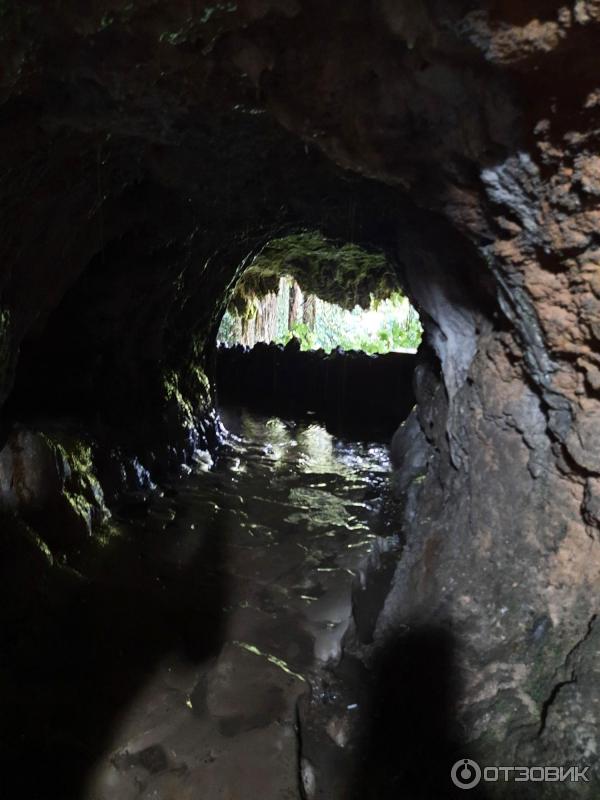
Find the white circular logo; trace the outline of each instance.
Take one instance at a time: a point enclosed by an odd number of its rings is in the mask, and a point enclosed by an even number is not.
[[[453,783],[458,787],[465,790],[473,788],[478,785],[481,779],[482,773],[481,769],[475,761],[468,759],[461,759],[453,765],[451,772],[451,778]]]

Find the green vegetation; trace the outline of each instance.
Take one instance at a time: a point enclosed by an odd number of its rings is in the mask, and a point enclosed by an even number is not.
[[[277,295],[273,294],[253,307],[254,315],[241,319],[236,316],[235,311],[226,313],[219,330],[218,341],[229,346],[239,343],[251,346],[258,341],[272,341],[285,345],[294,337],[300,341],[302,350],[324,349],[327,353],[338,347],[346,351],[359,350],[371,354],[417,348],[421,342],[422,330],[418,315],[404,296],[397,291],[385,300],[373,302],[370,308],[364,309],[357,306],[350,311],[312,296],[301,295],[301,300],[295,314],[290,315],[290,285],[294,283],[292,278],[282,279]],[[312,304],[311,314],[306,314],[306,307]],[[270,320],[270,324],[265,324],[265,319]]]
[[[189,41],[194,41],[200,36],[206,36],[206,31],[200,30],[210,25],[214,29],[215,33],[221,30],[220,20],[222,20],[223,16],[231,14],[237,10],[237,4],[233,2],[227,2],[223,3],[217,3],[213,6],[209,6],[204,9],[201,16],[192,15],[186,18],[183,26],[179,29],[175,31],[163,31],[158,38],[161,43],[165,42],[173,46],[179,45]]]
[[[422,331],[418,315],[400,291],[395,272],[384,253],[370,251],[352,244],[342,244],[327,239],[319,232],[313,230],[270,241],[254,259],[234,288],[219,331],[218,341],[230,346],[239,343],[252,347],[258,341],[287,343],[293,336],[300,341],[302,349],[324,349],[327,353],[337,347],[371,353],[379,353],[419,347]]]
[[[90,445],[78,438],[64,433],[56,433],[51,436],[42,432],[41,437],[53,453],[63,481],[63,495],[71,506],[74,512],[90,525],[94,512],[101,521],[107,520],[110,515],[105,505],[103,492],[99,482],[94,472],[92,452]]]
[[[290,330],[276,340],[285,345],[293,336],[300,341],[302,350],[322,349],[329,352],[338,346],[345,351],[356,350],[371,354],[379,354],[406,349],[417,349],[421,341],[422,329],[417,314],[400,294],[396,293],[389,299],[366,311],[357,306],[351,313],[330,304],[319,303],[315,324],[313,329],[303,322],[293,324]],[[369,318],[369,324],[365,324],[365,318]]]
[[[169,372],[164,377],[165,400],[168,402],[174,402],[179,409],[186,420],[193,421],[193,409],[189,401],[185,399],[180,390],[179,381],[179,375],[175,372]]]
[[[292,275],[305,294],[314,295],[324,300],[349,310],[358,305],[363,308],[369,308],[374,300],[384,299],[399,288],[396,275],[382,252],[371,252],[352,244],[342,244],[326,239],[320,232],[305,232],[273,240],[257,255],[236,286],[230,305],[239,317],[252,316],[254,302],[269,293],[276,293],[281,275]]]

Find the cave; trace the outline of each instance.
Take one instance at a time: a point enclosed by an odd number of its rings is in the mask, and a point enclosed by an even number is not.
[[[2,42],[0,342],[0,517],[2,645],[0,651],[2,794],[36,800],[405,798],[411,800],[454,798],[597,798],[600,794],[599,600],[600,444],[600,80],[597,75],[600,5],[596,0],[520,4],[509,0],[319,0],[16,2],[0,2]],[[416,353],[301,352],[297,340],[222,353],[216,342],[225,310],[266,294],[285,268],[304,289],[348,309],[399,290],[418,312],[424,335]]]
[[[298,419],[312,417],[325,424],[330,432],[389,442],[416,402],[412,386],[417,347],[402,347],[421,344],[421,329],[418,316],[402,292],[394,264],[383,252],[330,241],[312,231],[272,240],[252,260],[234,286],[217,334],[214,381],[218,401],[229,406],[241,406]]]

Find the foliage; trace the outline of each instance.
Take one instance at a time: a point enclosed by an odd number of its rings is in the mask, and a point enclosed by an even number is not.
[[[397,287],[384,256],[377,253],[368,253],[353,245],[340,245],[327,241],[318,233],[305,233],[272,241],[255,259],[238,284],[220,328],[218,341],[229,346],[239,342],[252,347],[256,341],[269,340],[285,345],[293,336],[299,340],[303,350],[320,349],[330,352],[337,347],[347,350],[360,350],[370,354],[417,348],[421,340],[422,330],[417,313]],[[332,298],[339,298],[340,302],[332,302]]]
[[[218,335],[218,341],[228,346],[232,346],[239,342],[242,330],[240,320],[234,314],[227,310],[222,319]]]
[[[357,308],[350,312],[328,303],[318,300],[314,329],[309,328],[305,323],[295,323],[277,339],[277,343],[286,344],[293,336],[299,340],[302,350],[322,349],[329,352],[337,347],[347,351],[357,350],[372,354],[418,348],[422,337],[422,329],[417,313],[400,294],[396,293],[388,300],[367,311]],[[364,320],[368,313],[370,325],[365,325]]]
[[[276,293],[278,289],[280,276],[278,270],[265,268],[258,266],[250,266],[237,284],[229,304],[229,310],[242,319],[252,318],[255,314],[259,300],[270,293]]]
[[[407,327],[396,321],[391,323],[384,323],[375,335],[349,335],[341,338],[339,345],[343,350],[357,350],[372,354],[379,353],[379,354],[406,349],[417,349],[421,340],[421,327],[418,321],[411,322]]]
[[[309,328],[305,323],[294,323],[290,329],[278,339],[278,343],[287,344],[293,337],[300,341],[302,350],[309,350],[318,349],[317,338],[316,333]]]
[[[342,244],[325,238],[320,232],[307,231],[270,241],[255,258],[238,283],[230,301],[230,306],[239,317],[252,316],[255,299],[277,291],[279,279],[283,274],[293,276],[305,294],[311,294],[349,310],[358,305],[367,309],[374,299],[383,299],[398,290],[396,275],[382,252],[373,252],[353,244]]]
[[[403,323],[395,319],[384,319],[375,334],[353,334],[343,337],[338,345],[345,350],[359,350],[369,353],[384,353],[406,349],[417,349],[422,339],[422,329],[417,315]]]

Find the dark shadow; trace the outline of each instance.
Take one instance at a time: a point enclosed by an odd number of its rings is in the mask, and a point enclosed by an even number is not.
[[[357,749],[357,768],[350,795],[353,800],[443,800],[465,797],[465,790],[454,786],[450,777],[451,768],[457,760],[470,757],[462,742],[456,719],[456,705],[460,690],[456,661],[455,643],[451,634],[443,628],[421,627],[407,633],[381,652],[372,671],[370,695],[362,703],[361,737]],[[469,800],[484,800],[486,791],[479,786],[468,791]]]
[[[417,361],[416,355],[404,353],[373,355],[355,351],[349,352],[300,351],[300,341],[293,339],[286,346],[260,343],[249,349],[239,345],[230,348],[221,346],[216,350],[216,382],[219,400],[223,404],[242,405],[262,413],[302,418],[307,414],[324,423],[331,433],[375,441],[389,441],[399,424],[407,417],[415,403],[413,374]]]
[[[88,775],[107,747],[124,711],[152,674],[162,656],[174,651],[192,664],[215,657],[222,644],[223,608],[227,604],[228,586],[225,575],[226,533],[218,517],[198,533],[198,547],[188,547],[186,561],[162,557],[167,542],[172,545],[179,536],[190,536],[189,527],[160,529],[147,523],[151,518],[142,505],[136,523],[126,525],[126,533],[91,554],[88,564],[82,555],[77,566],[86,575],[84,579],[65,567],[43,565],[22,529],[12,531],[7,523],[0,531],[0,581],[3,646],[0,656],[0,743],[4,765],[0,777],[0,796],[37,800],[81,800]]]

